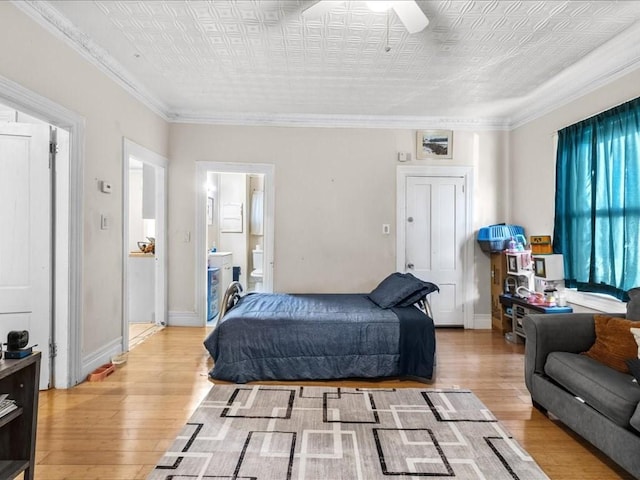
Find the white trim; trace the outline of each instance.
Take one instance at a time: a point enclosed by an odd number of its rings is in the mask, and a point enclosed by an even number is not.
[[[562,107],[640,68],[640,21],[633,25],[611,40],[583,57],[577,62],[564,70],[523,98],[519,104],[521,108],[512,109],[513,114],[509,120],[505,119],[505,123],[509,125],[509,129],[513,130]]]
[[[109,362],[112,357],[121,353],[120,347],[121,348],[122,341],[121,337],[113,340],[106,345],[83,357],[82,362],[81,378],[84,380],[89,374],[99,367]]]
[[[82,298],[83,206],[82,202],[84,189],[83,177],[85,121],[83,117],[50,100],[31,91],[10,80],[0,76],[0,102],[69,132],[70,145],[68,175],[58,175],[57,192],[64,190],[66,194],[57,196],[56,201],[58,210],[56,230],[65,233],[57,237],[55,257],[56,272],[55,274],[56,284],[54,320],[54,336],[58,344],[58,356],[54,362],[54,388],[68,388],[82,381],[80,357],[82,333]]]
[[[573,289],[565,289],[564,291],[566,296],[567,302],[571,304],[589,309],[594,311],[606,313],[626,313],[626,303],[623,302],[608,295],[586,292],[579,292]]]
[[[263,240],[264,262],[263,291],[268,293],[273,291],[274,253],[275,203],[275,166],[271,164],[198,161],[196,165],[195,226],[195,255],[194,259],[195,281],[195,299],[196,313],[200,319],[198,326],[206,326],[207,318],[206,292],[207,258],[206,233],[206,194],[207,172],[211,171],[229,173],[264,174],[264,233]]]
[[[473,327],[471,328],[478,329],[485,329],[492,330],[492,322],[490,314],[475,314],[473,321]]]
[[[178,326],[181,327],[202,327],[203,323],[201,317],[198,313],[192,312],[182,312],[170,311],[168,314],[168,325],[172,327]],[[206,317],[206,310],[205,315]],[[206,318],[205,323],[206,325]]]
[[[455,176],[464,178],[465,199],[466,205],[465,232],[464,236],[467,240],[462,254],[465,274],[462,289],[464,318],[463,323],[465,329],[475,328],[473,302],[471,296],[473,289],[473,281],[475,277],[473,257],[473,251],[474,247],[472,221],[473,175],[473,167],[467,166],[426,166],[413,165],[409,166],[397,166],[396,187],[397,196],[396,201],[396,269],[401,272],[405,271],[406,261],[404,247],[406,241],[404,227],[405,212],[406,180],[408,176],[429,176],[434,177],[438,176],[447,177]]]
[[[169,114],[169,122],[176,123],[219,125],[255,126],[334,128],[369,128],[392,129],[430,129],[434,128],[454,130],[458,131],[509,130],[509,123],[501,118],[430,117],[432,116],[368,115],[287,114],[257,113],[220,114],[211,112],[180,111]]]
[[[97,44],[47,1],[25,0],[12,0],[13,4],[41,26],[63,41],[145,105],[166,120],[175,123],[202,123],[216,125],[325,127],[334,128],[398,128],[405,129],[438,128],[460,130],[513,130],[563,105],[614,81],[640,67],[640,23],[633,25],[548,81],[529,94],[509,103],[495,114],[489,117],[450,117],[363,115],[332,115],[255,113],[249,114],[221,114],[211,111],[174,110],[155,94],[151,92],[105,50]]]
[[[167,324],[167,275],[168,269],[167,246],[167,194],[167,177],[168,159],[123,136],[123,153],[122,224],[123,271],[122,284],[122,351],[129,351],[129,290],[128,286],[129,214],[129,185],[130,159],[134,159],[154,166],[157,187],[155,200],[156,210],[155,280],[154,304],[155,324],[163,326]]]
[[[80,30],[66,17],[48,2],[39,0],[11,0],[14,5],[38,24],[56,37],[62,40],[70,47],[80,54],[84,59],[104,73],[127,92],[165,120],[169,118],[168,114],[169,108],[166,104],[144,86],[127,70],[105,50],[97,44],[87,35]]]

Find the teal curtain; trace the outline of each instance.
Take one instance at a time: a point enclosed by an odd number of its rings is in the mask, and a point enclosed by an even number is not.
[[[640,97],[593,117],[559,131],[556,165],[556,193],[554,235],[554,252],[564,254],[565,285],[584,291],[606,293],[626,301],[626,291],[640,284]]]

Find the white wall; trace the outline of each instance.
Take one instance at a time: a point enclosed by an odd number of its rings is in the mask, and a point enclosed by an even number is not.
[[[247,284],[247,249],[248,227],[247,182],[247,175],[243,173],[221,173],[219,182],[218,207],[219,229],[220,227],[218,252],[232,252],[232,265],[240,267],[241,272],[240,281],[246,291]],[[223,217],[224,206],[228,204],[238,204],[242,205],[242,232],[229,232],[224,230],[221,226],[224,220]],[[227,288],[226,284],[223,288]]]
[[[265,163],[275,165],[275,249],[274,290],[286,292],[368,292],[381,280],[395,269],[395,235],[382,235],[382,224],[395,225],[397,151],[411,152],[415,159],[415,130],[248,127],[174,124],[170,126],[169,209],[169,278],[181,280],[172,283],[169,294],[169,311],[194,312],[195,251],[193,242],[185,242],[186,234],[195,232],[195,161]],[[474,228],[505,219],[505,165],[507,139],[506,132],[485,132],[455,131],[452,160],[430,160],[431,164],[471,165],[475,167]],[[482,281],[474,295],[478,313],[488,313],[490,305],[488,282]],[[476,261],[485,266],[488,281],[488,256],[476,249]],[[428,164],[414,159],[413,164]]]
[[[84,179],[84,231],[82,312],[82,355],[85,359],[102,351],[106,345],[115,345],[122,334],[122,176],[122,140],[124,136],[165,156],[167,152],[168,123],[134,99],[62,41],[42,28],[8,2],[0,2],[0,75],[9,79],[77,113],[85,118]],[[113,193],[108,195],[99,192],[99,180],[108,180],[113,186]],[[111,229],[100,230],[100,214],[107,214],[111,221]]]
[[[511,132],[511,144],[509,153],[511,174],[510,179],[512,187],[510,221],[524,226],[528,235],[553,235],[555,196],[555,143],[554,136],[558,130],[632,99],[640,96],[640,70],[636,70],[610,84],[565,105]]]

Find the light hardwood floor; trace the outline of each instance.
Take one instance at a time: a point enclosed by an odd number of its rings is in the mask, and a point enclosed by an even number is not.
[[[135,347],[128,355],[128,362],[102,382],[86,382],[71,389],[41,392],[38,424],[36,480],[90,480],[94,479],[125,480],[145,479],[212,385],[207,376],[212,363],[201,343],[208,329],[168,327],[162,330]],[[470,389],[476,394],[533,457],[552,480],[596,480],[633,479],[560,424],[550,420],[531,407],[530,399],[523,381],[523,346],[506,343],[496,332],[438,329],[437,334],[437,376],[432,388],[457,386]],[[425,388],[424,384],[411,381],[386,380],[369,382],[340,381],[330,382],[296,382],[304,385],[329,384],[347,386],[384,386]]]

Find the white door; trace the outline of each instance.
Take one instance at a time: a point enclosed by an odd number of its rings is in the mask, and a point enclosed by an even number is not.
[[[51,329],[51,182],[49,163],[49,126],[6,123],[0,125],[0,342],[6,342],[7,333],[12,330],[28,330],[30,338],[29,346],[36,345],[35,349],[42,352],[40,389],[50,388],[50,367],[49,348]]]
[[[432,307],[435,324],[439,326],[453,326],[464,325],[463,297],[465,224],[466,203],[463,177],[419,176],[408,176],[406,180],[405,257],[405,270],[424,280],[432,282],[439,286],[441,292],[432,294],[428,297]]]

